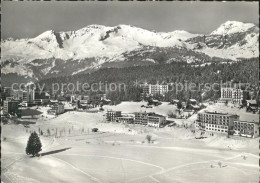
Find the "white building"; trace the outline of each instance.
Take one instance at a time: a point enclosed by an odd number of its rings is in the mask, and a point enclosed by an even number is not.
[[[18,96],[21,100],[22,99],[23,102],[33,102],[35,99],[35,90],[33,89],[29,89],[27,90],[19,90],[18,92]]]
[[[241,104],[243,99],[243,90],[229,87],[221,87],[221,100],[225,100],[230,101],[234,103],[238,103]]]
[[[147,124],[148,126],[157,127],[159,128],[160,126],[165,124],[166,122],[166,117],[158,114],[152,114],[148,116],[148,122]]]
[[[52,109],[49,110],[49,113],[53,113],[53,114],[57,115],[61,114],[65,112],[64,105],[65,104],[60,103],[56,103],[52,105]]]
[[[118,111],[108,110],[106,114],[106,120],[112,122],[116,120],[117,118],[122,116],[121,111]]]
[[[134,115],[135,115],[135,119],[134,123],[136,124],[147,125],[148,121],[148,117],[149,113],[143,112],[135,112]]]
[[[198,117],[197,118],[196,123],[200,129],[211,132],[224,133],[228,134],[228,131],[232,129],[234,121],[239,119],[239,116],[234,114],[222,113],[205,111],[203,112],[198,113]]]
[[[150,86],[150,84],[145,84],[141,85],[141,86],[143,93],[150,94],[150,91],[149,93],[150,90],[149,91]]]
[[[235,133],[233,134],[236,135],[240,135],[246,137],[255,138],[259,136],[259,122],[255,122],[241,121],[234,121],[234,125],[233,129]]]
[[[147,93],[151,95],[155,95],[158,94],[163,95],[169,91],[169,89],[168,85],[164,85],[156,84],[155,85],[149,84],[145,84],[141,85],[143,92],[143,93]]]
[[[133,124],[134,122],[134,117],[132,116],[122,116],[120,117],[116,117],[116,122],[127,124]]]

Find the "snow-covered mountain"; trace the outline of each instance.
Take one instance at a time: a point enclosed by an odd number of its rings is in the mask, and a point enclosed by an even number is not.
[[[47,31],[32,39],[10,40],[2,42],[4,57],[12,57],[12,55],[26,57],[28,62],[35,59],[43,59],[54,58],[66,60],[71,59],[81,59],[93,57],[106,57],[110,58],[116,55],[139,48],[144,45],[147,46],[170,47],[179,45],[179,47],[183,45],[182,41],[192,37],[197,36],[184,31],[176,31],[168,33],[157,33],[131,26],[125,25],[121,25],[114,27],[107,27],[99,25],[91,25],[78,31],[64,32]]]
[[[250,58],[259,57],[259,28],[253,24],[249,23],[245,23],[233,21],[228,21],[223,24],[209,35],[205,35],[205,40],[202,41],[201,48],[196,50],[196,51],[204,53],[212,57],[219,57],[225,59],[227,58],[235,61],[241,58]]]
[[[249,30],[251,28],[255,26],[254,24],[250,23],[245,23],[234,21],[228,21],[220,25],[220,27],[215,30],[210,34],[213,35],[223,35],[227,34],[228,35],[240,32],[245,32]]]
[[[47,77],[52,77],[64,75],[72,75],[97,69],[101,67],[123,67],[128,66],[167,63],[175,61],[198,62],[206,62],[218,60],[229,60],[236,61],[242,58],[249,58],[258,57],[259,53],[259,47],[258,43],[259,39],[259,28],[253,24],[233,21],[228,21],[208,35],[192,34],[185,31],[175,31],[166,33],[150,31],[132,26],[128,25],[120,25],[113,27],[108,27],[100,25],[91,25],[76,31],[63,32],[47,31],[34,38],[17,40],[9,39],[1,41],[2,51],[2,74],[7,75],[10,77],[14,75],[21,76],[30,80],[35,80]]]

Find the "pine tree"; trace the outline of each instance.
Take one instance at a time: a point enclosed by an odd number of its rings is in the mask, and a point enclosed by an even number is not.
[[[180,100],[177,104],[177,108],[180,109],[182,109],[183,108],[182,103]]]
[[[30,136],[28,141],[26,149],[26,153],[27,155],[31,154],[33,156],[37,155],[42,149],[41,150],[42,145],[39,137],[36,132],[33,132]]]

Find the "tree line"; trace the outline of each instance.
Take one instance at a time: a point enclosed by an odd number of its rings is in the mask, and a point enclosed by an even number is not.
[[[169,99],[176,98],[181,99],[194,98],[199,100],[203,100],[209,98],[217,98],[220,96],[220,92],[219,88],[216,88],[217,92],[212,91],[204,92],[203,88],[196,88],[200,84],[207,83],[209,84],[225,82],[239,83],[249,83],[252,88],[257,89],[259,76],[259,64],[258,58],[253,59],[241,60],[240,61],[223,63],[215,62],[204,64],[190,64],[183,62],[175,62],[168,64],[164,64],[119,68],[102,68],[97,71],[91,73],[55,78],[51,78],[40,81],[40,85],[44,83],[47,90],[51,90],[52,83],[77,83],[77,82],[90,84],[95,83],[102,82],[103,84],[108,83],[124,83],[126,86],[126,90],[106,91],[107,98],[117,101],[131,100],[136,101],[142,100],[145,96],[141,95],[142,88],[138,85],[146,82],[151,84],[174,83],[193,83],[196,85],[194,92],[190,91],[186,91],[176,92],[176,88],[165,94],[165,95],[162,99],[160,95],[154,97],[159,99],[168,101]],[[84,92],[77,92],[84,94]]]

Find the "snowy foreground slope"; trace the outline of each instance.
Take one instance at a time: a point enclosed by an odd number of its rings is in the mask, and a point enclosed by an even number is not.
[[[44,118],[39,118],[36,123],[26,128],[22,125],[12,124],[2,125],[1,146],[1,161],[2,165],[1,174],[2,182],[7,183],[55,183],[59,182],[70,183],[92,182],[105,183],[111,182],[120,183],[125,182],[130,183],[147,183],[160,182],[165,183],[180,182],[187,183],[194,182],[199,183],[203,182],[226,183],[252,183],[259,182],[259,138],[255,139],[231,136],[230,138],[223,134],[215,134],[211,137],[208,132],[205,139],[196,139],[201,133],[198,129],[195,134],[191,132],[193,122],[198,114],[193,114],[189,119],[173,119],[180,126],[183,122],[188,128],[178,126],[159,128],[147,127],[140,125],[128,125],[116,123],[108,123],[104,121],[106,112],[90,113],[73,111],[62,114],[57,117],[46,114],[47,107],[41,107],[37,109],[43,112]],[[106,109],[121,110],[128,113],[141,110],[153,111],[159,114],[167,114],[170,109],[175,113],[174,106],[166,103],[151,109],[144,109],[140,107],[146,102],[123,102],[116,106],[105,106]],[[39,128],[44,133],[40,137],[43,146],[40,157],[30,157],[25,154],[25,148],[31,131],[39,132]],[[244,114],[250,115],[251,119],[258,118],[257,114],[247,113],[245,109],[232,108],[222,104],[208,106],[207,110],[216,110],[237,111],[241,117],[248,117]],[[146,134],[152,135],[152,143],[147,143]],[[90,132],[92,128],[98,128],[100,132],[94,133]],[[46,132],[50,129],[50,135]]]
[[[166,33],[149,31],[144,29],[128,25],[120,25],[113,27],[108,27],[100,25],[91,25],[76,31],[63,32],[47,31],[34,38],[17,40],[11,39],[1,41],[2,49],[2,74],[8,74],[11,78],[14,74],[20,76],[25,76],[29,78],[41,79],[47,76],[52,77],[60,76],[65,74],[70,75],[91,71],[103,67],[113,67],[119,63],[123,66],[169,63],[174,61],[197,62],[205,62],[218,60],[229,61],[236,61],[242,58],[253,58],[258,57],[259,53],[258,48],[259,32],[259,28],[253,24],[233,21],[228,21],[211,33],[206,35],[192,34],[185,31],[175,31]]]

